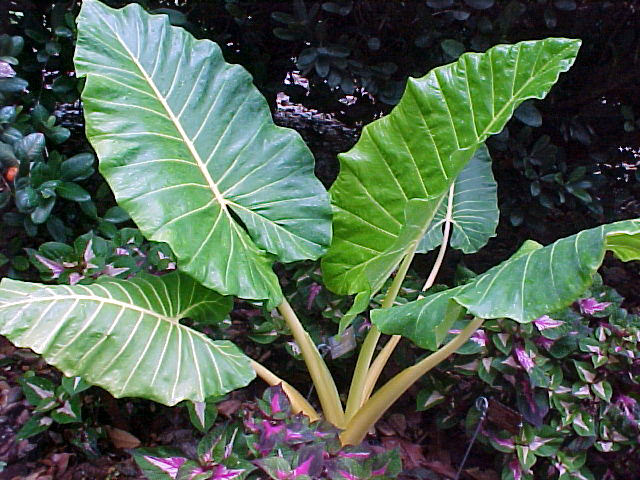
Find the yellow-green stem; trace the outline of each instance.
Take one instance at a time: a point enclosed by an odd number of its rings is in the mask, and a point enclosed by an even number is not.
[[[377,327],[372,326],[366,336],[360,351],[354,372],[347,402],[345,417],[347,423],[355,415],[366,399],[365,394],[365,386],[374,352],[381,334]],[[407,254],[403,260],[389,289],[386,294],[382,304],[382,308],[388,308],[392,306],[400,289],[409,267],[413,259],[417,245],[415,245]]]
[[[366,336],[360,350],[354,371],[347,401],[345,413],[345,421],[349,422],[356,412],[360,408],[364,392],[364,386],[370,363],[374,353],[376,346],[381,334],[377,327],[372,326]]]
[[[362,442],[367,432],[396,400],[412,385],[421,377],[444,360],[466,342],[481,325],[485,319],[475,317],[457,336],[439,350],[428,356],[416,364],[402,371],[390,380],[374,394],[348,423],[346,429],[341,433],[340,437],[343,445],[356,445]]]
[[[381,373],[400,340],[402,336],[394,335],[390,339],[385,346],[376,357],[367,373],[366,378],[362,403],[366,402],[370,396],[378,380]],[[433,284],[441,267],[448,243],[451,229],[454,191],[454,184],[452,184],[449,191],[447,210],[444,223],[443,238],[438,255],[425,284],[422,289],[423,292],[430,288]],[[419,299],[424,297],[420,294]]]
[[[402,337],[399,335],[393,335],[378,354],[371,365],[365,382],[364,393],[362,401],[363,403],[367,401],[371,395],[382,371],[386,365],[391,355]]]
[[[272,386],[281,385],[283,390],[289,399],[290,400],[293,413],[297,413],[301,412],[305,415],[308,416],[311,422],[319,421],[320,416],[309,402],[304,397],[299,391],[285,381],[280,378],[261,364],[254,360],[251,360],[251,365],[258,376],[268,384]]]
[[[301,352],[317,392],[318,397],[326,420],[338,428],[344,428],[345,420],[343,408],[338,393],[335,383],[323,359],[311,338],[302,325],[291,307],[287,301],[284,299],[278,308],[289,328]]]

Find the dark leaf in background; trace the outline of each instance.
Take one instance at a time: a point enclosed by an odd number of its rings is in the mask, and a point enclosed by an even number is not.
[[[56,189],[56,191],[60,197],[73,201],[78,202],[85,202],[91,200],[91,196],[86,190],[76,183],[72,182],[62,182]]]
[[[495,1],[496,0],[464,0],[465,3],[471,7],[480,10],[482,10],[490,8],[494,5]]]
[[[114,206],[107,211],[103,217],[103,219],[109,222],[117,224],[130,220],[130,218],[126,211],[120,207]]]
[[[61,179],[65,181],[78,181],[83,180],[91,176],[95,172],[93,167],[95,160],[94,154],[88,153],[82,153],[73,156],[70,158],[62,162],[60,169],[61,169]]]
[[[452,39],[446,39],[441,42],[441,48],[447,55],[453,59],[457,59],[465,50],[464,45],[460,42],[456,40]]]
[[[15,146],[15,152],[17,157],[22,160],[32,162],[43,159],[42,158],[45,147],[45,136],[41,133],[32,133],[19,140]]]
[[[39,204],[31,214],[31,219],[35,225],[41,224],[46,222],[56,202],[55,196],[50,198],[41,200],[40,204]]]
[[[527,101],[522,104],[515,110],[514,115],[516,118],[525,124],[532,127],[538,127],[542,125],[542,116],[540,112],[536,107],[533,102]]]
[[[0,78],[0,92],[10,94],[20,93],[24,91],[28,88],[28,82],[22,78],[16,77],[11,78]]]
[[[545,417],[549,410],[548,395],[544,389],[533,388],[526,379],[520,382],[522,387],[516,399],[518,408],[525,420],[538,428],[542,426]]]
[[[452,0],[427,0],[426,4],[430,7],[433,8],[440,9],[447,8],[451,7],[454,3],[454,1]]]
[[[576,9],[577,8],[577,4],[575,0],[555,0],[554,3],[555,7],[560,10],[567,11],[572,11]]]

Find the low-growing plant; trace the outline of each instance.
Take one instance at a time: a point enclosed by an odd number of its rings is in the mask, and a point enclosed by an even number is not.
[[[143,471],[150,479],[183,478],[214,479],[246,479],[262,478],[263,473],[273,480],[343,479],[358,480],[395,478],[401,469],[401,462],[396,452],[373,448],[364,444],[357,447],[342,447],[339,437],[340,430],[325,421],[310,422],[308,417],[300,413],[293,415],[288,397],[280,387],[269,387],[258,402],[256,408],[244,411],[242,421],[218,426],[199,441],[196,458],[191,458],[183,452],[170,450],[165,447],[138,449],[134,457]]]
[[[483,395],[491,397],[491,401],[508,402],[515,410],[508,420],[485,422],[480,439],[499,451],[513,455],[505,457],[503,478],[595,478],[586,459],[601,453],[618,452],[633,455],[640,433],[640,410],[635,394],[639,380],[636,368],[640,337],[640,319],[621,308],[622,298],[596,275],[594,283],[576,303],[550,316],[544,315],[527,324],[521,324],[508,319],[488,320],[451,359],[441,365],[441,372],[450,372],[456,375],[439,374],[426,379],[417,397],[417,408],[421,410],[434,409],[439,427],[448,429],[460,422],[451,411],[460,376],[477,376],[486,385],[468,389],[470,395]],[[479,419],[476,408],[469,410],[467,422],[474,429]],[[596,479],[606,476],[606,468],[596,473]],[[499,416],[499,408],[495,408],[494,416]]]
[[[478,250],[494,233],[498,215],[488,152],[483,143],[490,135],[500,132],[518,105],[527,99],[544,97],[562,72],[571,68],[581,42],[557,38],[494,47],[483,53],[465,53],[457,61],[408,82],[405,93],[392,113],[366,126],[356,146],[340,156],[341,172],[328,194],[313,174],[313,157],[297,133],[274,125],[266,102],[241,67],[224,63],[218,45],[171,26],[166,16],[146,14],[136,3],[116,11],[95,0],[85,0],[80,13],[75,61],[77,74],[86,79],[82,96],[88,136],[118,202],[149,239],[168,243],[176,256],[178,271],[159,277],[142,274],[128,280],[101,277],[92,285],[52,286],[3,280],[0,289],[0,332],[16,344],[32,348],[68,375],[79,375],[119,396],[140,396],[169,405],[185,400],[201,402],[245,385],[258,375],[271,385],[281,384],[296,411],[303,411],[313,422],[321,416],[297,390],[228,341],[215,341],[180,321],[188,316],[201,324],[218,324],[232,308],[231,296],[264,302],[268,309],[277,308],[304,358],[326,420],[341,430],[342,445],[358,445],[372,425],[413,383],[463,345],[486,320],[506,317],[525,324],[572,303],[590,284],[608,249],[623,260],[639,259],[640,220],[620,222],[584,231],[545,247],[529,240],[513,257],[463,285],[433,294],[399,307],[393,304],[415,253],[441,248],[424,290],[432,286],[448,244],[467,253]],[[342,333],[357,314],[367,309],[373,294],[384,293],[382,308],[371,310],[372,325],[361,347],[345,409],[325,361],[284,296],[272,265],[322,257],[323,283],[337,294],[357,294],[338,331]],[[402,335],[434,353],[393,377],[374,393],[377,379]],[[441,347],[453,323],[469,316],[459,334]],[[394,335],[373,360],[382,333]]]
[[[91,231],[75,239],[72,245],[58,242],[46,242],[39,246],[38,250],[26,249],[31,263],[39,270],[44,281],[54,281],[60,284],[87,284],[104,275],[112,277],[125,278],[133,277],[140,273],[162,274],[176,269],[176,263],[173,254],[166,244],[146,241],[140,232],[133,228],[123,228],[116,231],[112,238],[104,238]],[[129,218],[119,207],[113,207],[104,216],[112,221],[123,221]]]
[[[50,379],[36,375],[32,372],[28,372],[18,380],[27,400],[34,408],[33,414],[17,433],[16,438],[21,439],[28,438],[48,430],[54,423],[63,424],[80,424],[82,420],[82,401],[80,393],[91,387],[79,377],[70,378],[63,377],[60,385],[56,385]]]

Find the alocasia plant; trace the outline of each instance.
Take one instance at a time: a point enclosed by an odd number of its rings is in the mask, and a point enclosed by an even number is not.
[[[330,191],[334,223],[328,194],[313,174],[313,157],[297,133],[273,125],[266,103],[243,68],[225,63],[217,46],[170,25],[167,16],[147,14],[137,3],[116,11],[95,0],[84,0],[78,22],[78,40],[75,61],[78,75],[86,78],[82,96],[88,137],[98,154],[101,169],[118,201],[148,238],[169,243],[176,256],[178,271],[161,277],[140,276],[129,280],[101,279],[93,285],[49,286],[3,280],[0,286],[0,332],[18,345],[30,347],[68,375],[79,375],[119,396],[137,395],[171,405],[184,399],[200,402],[247,384],[257,374],[271,384],[282,384],[295,409],[317,420],[318,414],[301,394],[229,342],[214,341],[180,321],[187,316],[202,322],[218,322],[231,308],[231,296],[263,301],[280,311],[304,357],[326,419],[341,430],[343,444],[358,444],[372,424],[414,381],[461,346],[487,318],[508,317],[524,323],[571,303],[589,284],[607,249],[625,261],[640,258],[640,221],[626,221],[589,230],[546,247],[528,241],[515,256],[465,285],[398,307],[392,306],[414,254],[441,245],[440,254],[425,288],[433,282],[451,233],[453,246],[469,253],[478,249],[492,236],[496,224],[495,187],[483,141],[501,131],[519,104],[530,98],[544,98],[561,73],[571,68],[581,41],[556,38],[493,47],[484,53],[469,53],[421,78],[409,79],[404,96],[391,114],[368,125],[354,148],[340,156],[341,173]],[[339,294],[358,294],[343,329],[395,272],[381,309],[371,312],[374,324],[361,348],[345,412],[329,369],[284,297],[271,266],[275,263],[319,258],[330,248],[322,260],[325,284]],[[401,334],[427,348],[438,349],[451,325],[466,314],[473,317],[459,335],[435,353],[397,375],[371,396],[379,375]],[[372,363],[381,332],[395,335]]]

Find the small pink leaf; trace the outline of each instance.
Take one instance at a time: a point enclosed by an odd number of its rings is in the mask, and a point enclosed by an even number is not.
[[[89,264],[92,259],[96,257],[92,249],[92,239],[90,239],[85,248],[85,250],[83,256],[85,263]]]
[[[227,480],[235,478],[241,475],[245,470],[241,469],[229,469],[225,466],[220,464],[215,467],[213,471],[212,480]]]
[[[307,310],[311,310],[313,303],[315,299],[322,289],[322,286],[314,282],[310,287],[309,290],[309,294],[307,300]]]
[[[581,299],[578,302],[580,309],[583,314],[592,315],[595,313],[602,311],[608,307],[612,302],[597,302],[596,298],[591,298]]]
[[[129,268],[125,267],[114,267],[113,264],[107,264],[100,273],[113,277],[114,277],[129,270]]]
[[[161,470],[171,477],[172,479],[176,479],[180,467],[188,460],[183,457],[169,457],[165,458],[149,456],[142,457],[147,461]]]
[[[8,62],[0,61],[0,78],[9,78],[14,77],[16,73]]]
[[[535,366],[535,364],[529,355],[525,350],[525,349],[517,345],[514,350],[515,350],[515,354],[518,361],[523,368],[529,373]]]
[[[297,467],[292,471],[293,475],[294,478],[299,475],[308,475],[310,470],[311,465],[313,460],[313,457],[309,457]]]
[[[339,470],[338,473],[339,473],[347,480],[360,480],[359,477],[356,476],[344,470]]]
[[[64,266],[45,257],[38,254],[34,254],[35,258],[42,264],[46,267],[50,269],[52,273],[52,278],[58,278],[64,270]]]
[[[522,477],[523,473],[519,462],[516,457],[509,463],[509,467],[512,472],[514,479],[515,480],[522,480]]]
[[[70,285],[75,285],[81,280],[85,278],[85,276],[80,274],[81,273],[74,272],[69,275],[69,281]]]
[[[564,324],[564,322],[553,319],[546,315],[544,315],[534,320],[534,324],[540,331],[551,328],[555,328],[560,326]]]
[[[281,393],[277,389],[273,389],[272,392],[272,396],[270,402],[271,413],[272,415],[281,411],[282,411],[280,404],[281,397]]]

